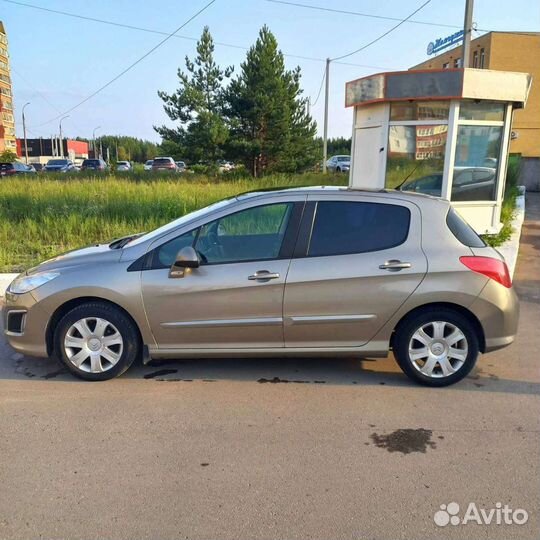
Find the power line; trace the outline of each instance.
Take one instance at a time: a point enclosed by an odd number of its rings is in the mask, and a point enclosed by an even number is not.
[[[153,34],[168,36],[168,32],[150,28],[126,24],[108,20],[83,15],[76,13],[57,10],[23,2],[15,0],[0,0],[2,1],[11,4],[69,17],[126,29]],[[336,64],[373,69],[390,70],[393,68],[386,66],[381,66],[336,62]],[[325,62],[325,59],[321,58],[285,53],[281,53],[286,57],[310,61]],[[215,41],[215,45],[243,50],[249,50],[249,47],[241,45]],[[174,34],[174,38],[197,42],[199,38]]]
[[[55,117],[47,121],[31,127],[39,127],[49,123],[59,118],[63,115],[70,113],[94,97],[103,90],[108,87],[146,58],[170,39],[179,31],[192,21],[203,12],[216,2],[216,0],[211,0],[170,34],[169,34],[156,45],[113,78],[84,99],[72,107]]]
[[[333,13],[365,17],[383,20],[401,21],[401,19],[394,17],[371,14],[325,7],[283,0],[264,0],[271,3],[286,5],[303,8]],[[461,29],[463,26],[425,21],[412,20],[408,20],[405,22],[416,24],[449,28],[454,28]]]
[[[370,42],[363,46],[351,52],[341,56],[332,59],[332,61],[339,60],[353,55],[359,52],[364,50],[375,43],[379,41],[402,25],[427,5],[431,2],[431,0],[427,0],[407,17],[399,22],[391,28]]]
[[[317,95],[317,96],[313,103],[311,103],[311,106],[314,107],[318,101],[321,94],[322,90],[326,75],[326,68],[323,72],[323,76],[320,85]]]

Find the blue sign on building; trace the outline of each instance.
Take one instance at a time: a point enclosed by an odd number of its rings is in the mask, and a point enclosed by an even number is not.
[[[448,47],[456,44],[463,39],[463,29],[453,34],[444,38],[438,38],[434,41],[429,43],[427,47],[427,54],[430,55],[435,54],[444,49]]]

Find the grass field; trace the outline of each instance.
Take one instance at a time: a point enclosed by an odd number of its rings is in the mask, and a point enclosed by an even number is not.
[[[319,173],[309,173],[298,175],[275,175],[256,180],[249,178],[209,178],[197,175],[151,176],[136,173],[131,176],[116,175],[101,176],[77,175],[72,177],[58,176],[40,176],[29,179],[18,177],[0,180],[0,272],[13,272],[20,271],[63,252],[95,243],[108,241],[132,233],[151,230],[176,218],[221,199],[250,190],[265,188],[317,185],[347,185],[348,175],[323,175]],[[485,237],[489,244],[496,246],[505,241],[512,233],[511,222],[515,207],[516,187],[520,161],[510,162],[507,181],[507,188],[502,213],[503,228],[499,235]],[[399,170],[399,178],[403,179],[405,170]]]
[[[154,177],[141,179],[138,175],[134,180],[123,176],[86,177],[73,178],[44,176],[28,179],[18,177],[0,180],[0,272],[14,272],[22,270],[63,252],[94,243],[105,242],[130,233],[151,230],[178,217],[216,201],[242,192],[262,188],[303,186],[308,185],[347,185],[348,175],[305,174],[292,176],[275,175],[256,180],[247,178],[220,182],[195,175]]]

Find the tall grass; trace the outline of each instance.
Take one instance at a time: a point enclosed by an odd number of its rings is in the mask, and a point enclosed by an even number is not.
[[[313,185],[346,185],[347,175],[325,176],[315,173],[300,175],[274,175],[256,180],[248,178],[230,178],[225,181],[192,175],[152,177],[146,175],[124,176],[120,175],[68,177],[62,176],[39,176],[35,178],[14,177],[0,180],[0,272],[20,271],[41,261],[66,251],[94,243],[105,242],[130,233],[151,230],[185,214],[227,197],[243,192],[256,189]]]

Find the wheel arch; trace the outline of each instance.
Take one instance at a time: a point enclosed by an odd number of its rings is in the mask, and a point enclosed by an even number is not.
[[[393,330],[390,340],[390,347],[393,347],[393,341],[399,327],[407,320],[428,309],[447,309],[455,311],[466,317],[471,323],[478,337],[479,348],[482,353],[484,353],[486,347],[484,330],[478,318],[468,309],[460,305],[449,302],[433,302],[417,306],[408,312],[398,321]]]
[[[142,350],[144,343],[141,331],[136,321],[125,308],[116,303],[104,298],[95,296],[85,296],[74,298],[63,303],[54,311],[48,322],[46,332],[46,341],[47,353],[50,357],[53,353],[54,347],[54,332],[59,322],[66,313],[75,308],[86,303],[97,302],[109,305],[121,311],[133,324],[138,335],[140,348]]]

